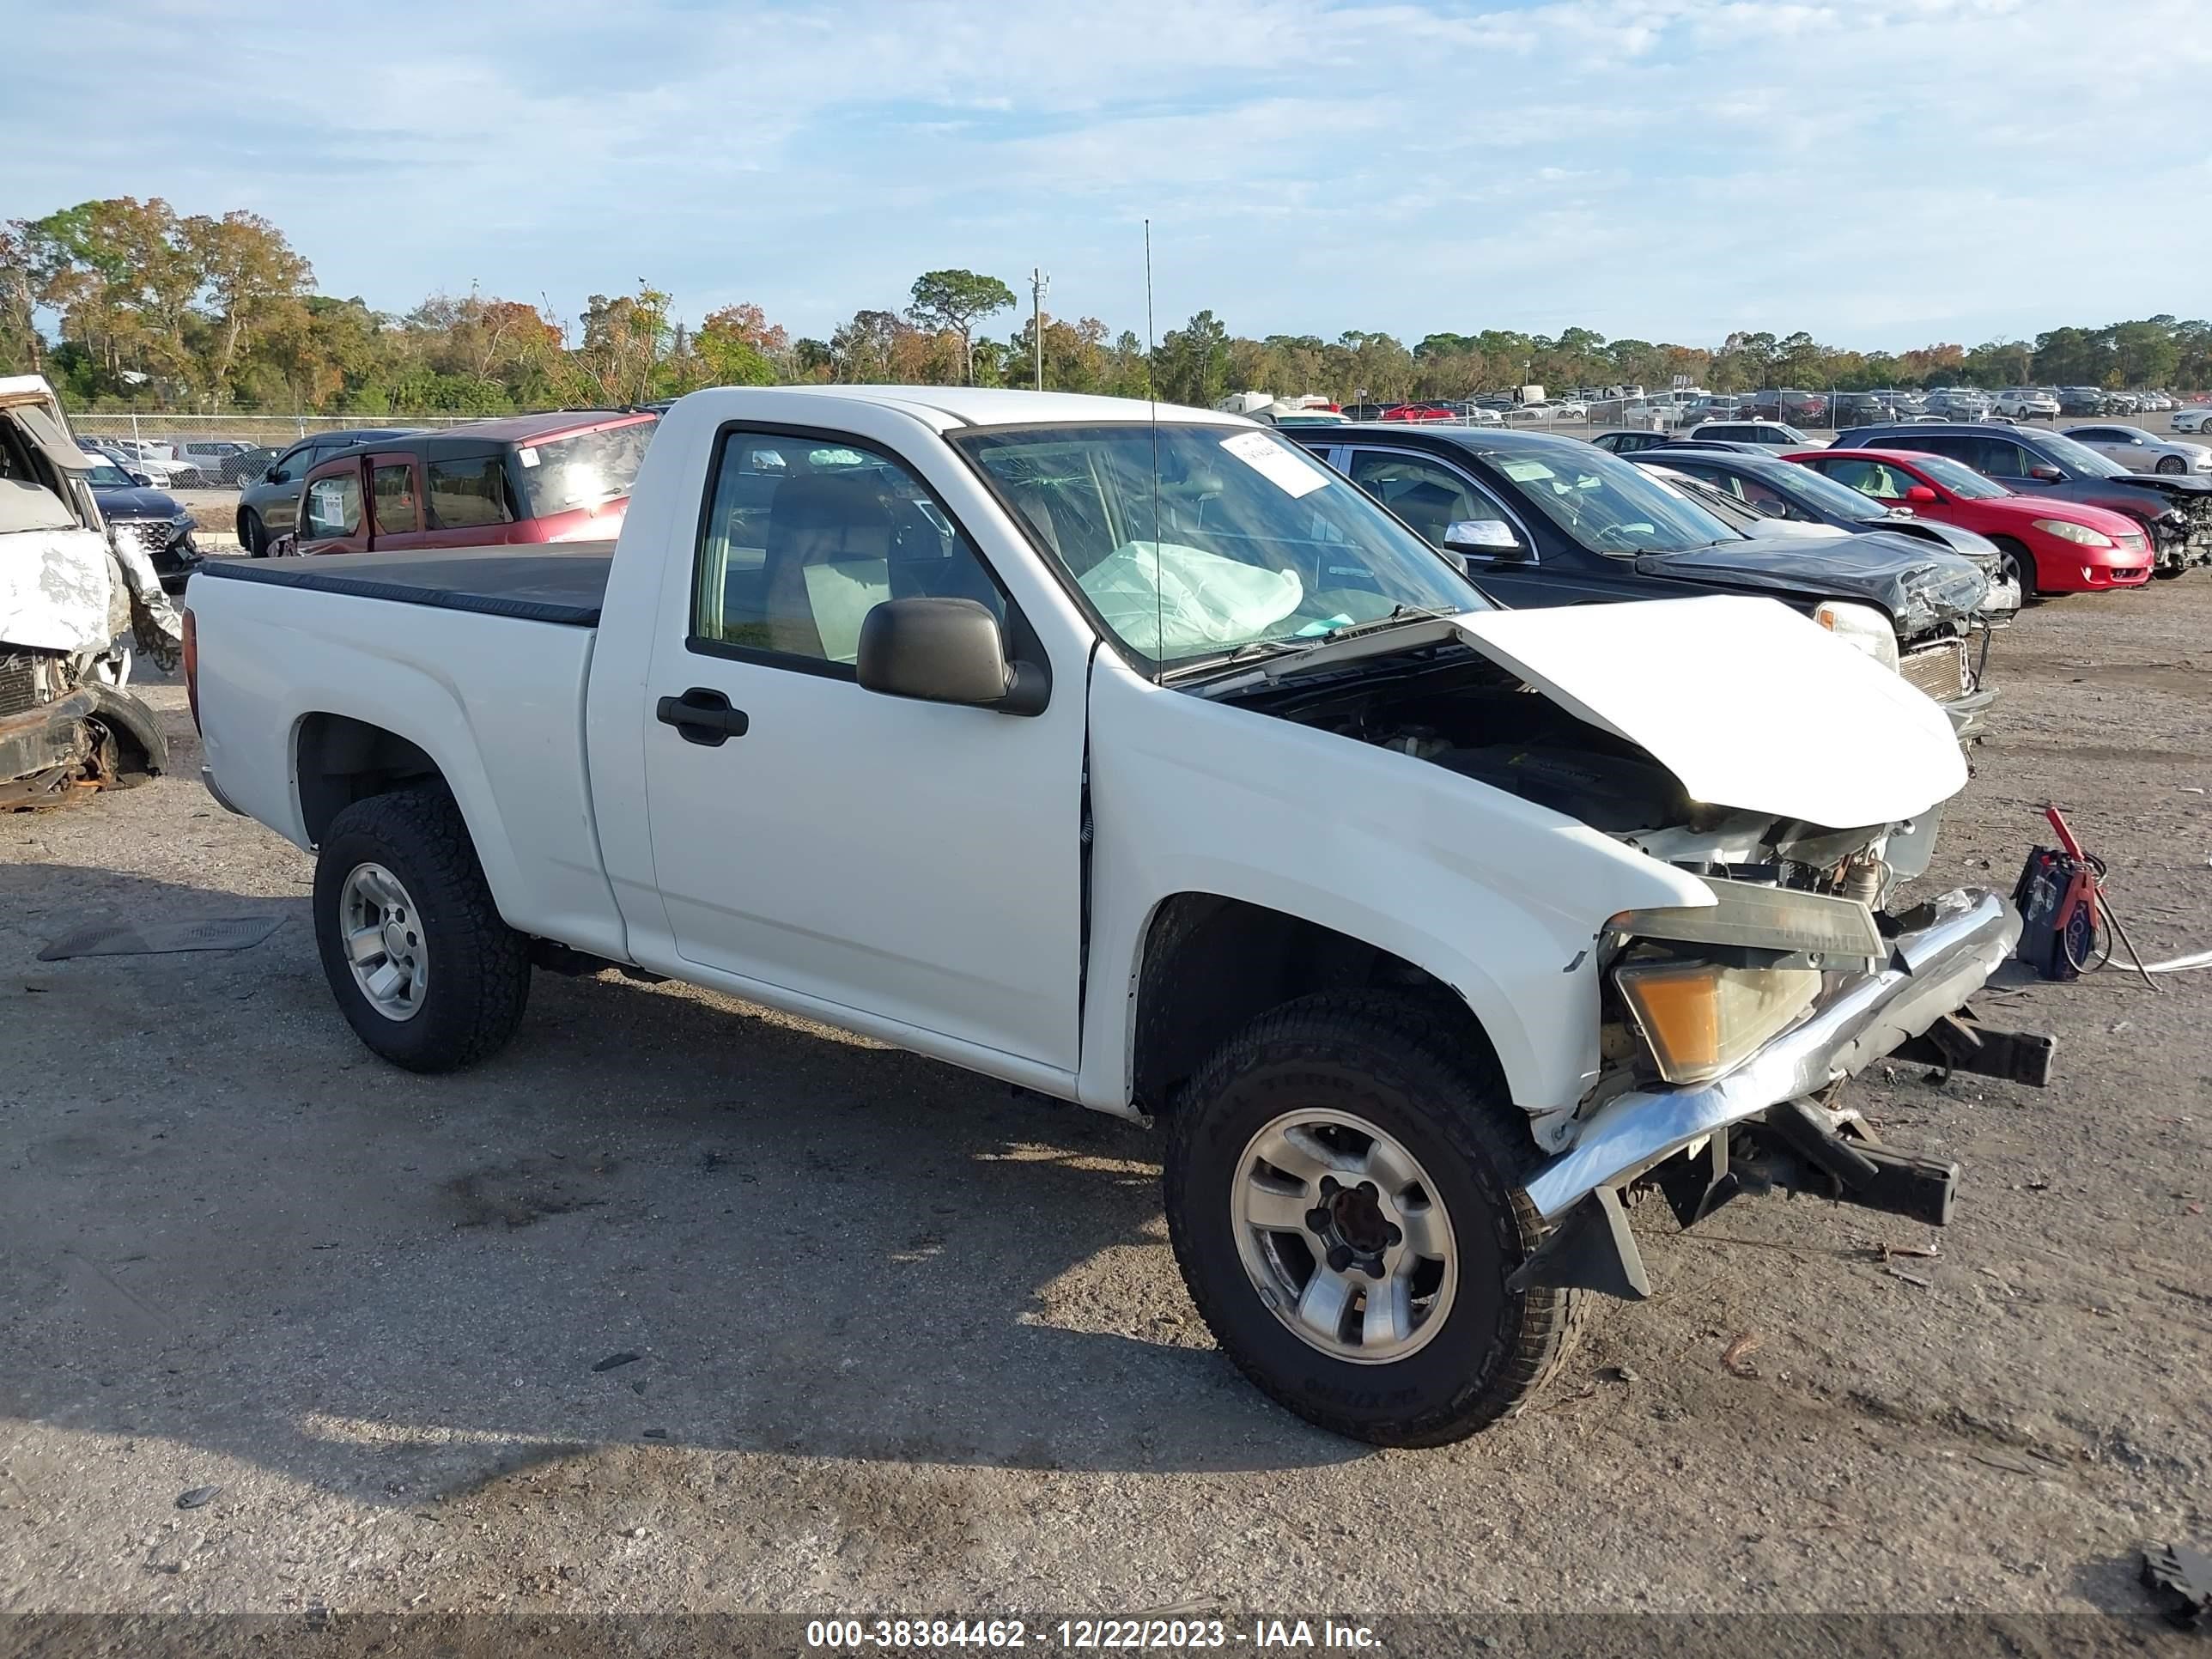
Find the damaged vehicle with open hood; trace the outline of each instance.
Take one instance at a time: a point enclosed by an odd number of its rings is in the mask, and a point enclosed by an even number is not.
[[[1296,434],[1304,445],[1349,477],[1449,556],[1461,559],[1485,592],[1504,606],[1528,608],[1705,594],[1765,593],[1817,621],[1942,703],[1962,741],[1984,730],[1997,691],[1984,681],[1992,630],[2017,613],[2022,596],[2001,574],[1994,550],[1948,544],[1925,526],[1895,525],[1824,536],[1824,525],[1741,525],[1692,489],[1666,487],[1638,462],[1689,467],[1704,452],[1686,446],[1645,453],[1626,461],[1578,440],[1540,434],[1366,427]]]
[[[0,810],[22,810],[80,800],[90,790],[130,785],[159,773],[166,763],[166,741],[157,715],[126,688],[135,647],[173,665],[181,647],[180,623],[141,542],[134,537],[118,541],[104,521],[88,475],[100,462],[73,441],[52,387],[39,376],[0,377]]]
[[[1942,1224],[1959,1171],[1871,1135],[1844,1085],[1885,1054],[2043,1082],[2048,1041],[1980,1023],[1967,1007],[2021,927],[2002,895],[1969,888],[1908,898],[1966,769],[1943,708],[1843,633],[1753,593],[1509,611],[1494,607],[1453,560],[1281,434],[1231,416],[1108,398],[972,389],[842,386],[700,391],[670,409],[644,461],[617,543],[210,562],[188,591],[186,673],[216,799],[313,854],[320,965],[340,1013],[373,1053],[424,1073],[485,1063],[516,1035],[535,970],[675,977],[945,1060],[1007,1085],[1163,1127],[1166,1216],[1176,1261],[1222,1348],[1262,1389],[1316,1424],[1379,1443],[1432,1445],[1466,1436],[1528,1401],[1568,1354],[1583,1298],[1648,1293],[1625,1196],[1654,1184],[1692,1221],[1740,1194],[1779,1187]],[[823,1263],[798,1241],[787,1265],[793,1307]]]

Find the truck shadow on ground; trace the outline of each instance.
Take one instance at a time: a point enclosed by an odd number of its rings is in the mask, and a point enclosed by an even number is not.
[[[368,1500],[415,1504],[574,1456],[681,1446],[817,1459],[1168,1472],[1338,1463],[1364,1449],[1309,1428],[1264,1401],[1212,1346],[1176,1278],[1159,1214],[1156,1139],[1136,1126],[1024,1098],[952,1068],[674,988],[537,975],[526,1025],[507,1054],[467,1074],[420,1079],[378,1062],[358,1045],[328,997],[301,901],[241,899],[101,871],[17,865],[0,873],[1,1014],[27,1074],[55,1079],[55,1090],[1,1119],[0,1340],[13,1355],[0,1409],[70,1428],[171,1437]],[[266,945],[244,952],[33,962],[42,937],[107,915],[142,921],[276,913],[288,921]]]

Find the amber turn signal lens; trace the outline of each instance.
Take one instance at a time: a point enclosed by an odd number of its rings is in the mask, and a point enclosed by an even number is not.
[[[1730,969],[1705,963],[1652,963],[1626,965],[1617,972],[1616,981],[1663,1078],[1673,1084],[1706,1082],[1735,1068],[1799,1018],[1814,1001],[1822,975],[1813,969]]]

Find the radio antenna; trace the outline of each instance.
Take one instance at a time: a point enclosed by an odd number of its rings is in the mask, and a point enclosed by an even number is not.
[[[1159,430],[1155,363],[1153,295],[1150,223],[1148,216],[1143,221],[1146,311],[1146,374],[1150,415],[1152,455],[1152,496],[1155,574],[1156,624],[1153,652],[1156,684],[1164,682],[1164,648],[1162,584],[1162,532],[1159,487]]]

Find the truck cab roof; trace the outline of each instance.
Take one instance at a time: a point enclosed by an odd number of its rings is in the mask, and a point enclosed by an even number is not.
[[[717,388],[693,393],[687,400],[742,398],[755,410],[763,396],[790,399],[795,407],[814,399],[836,399],[902,411],[939,432],[964,427],[1140,422],[1155,418],[1166,424],[1257,425],[1241,416],[1126,398],[995,388],[839,385],[768,388]]]

